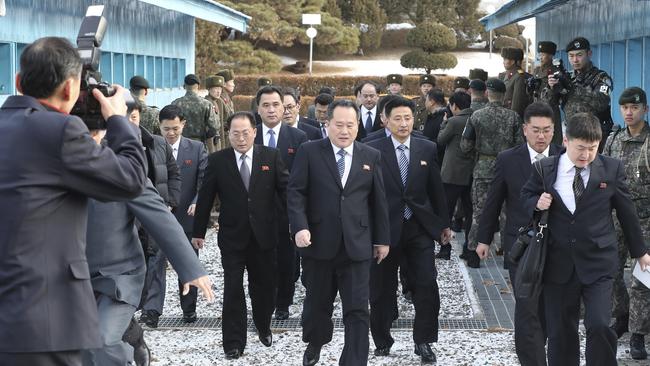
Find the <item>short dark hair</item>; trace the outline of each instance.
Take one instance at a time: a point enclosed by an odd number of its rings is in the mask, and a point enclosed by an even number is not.
[[[47,98],[53,95],[56,89],[67,79],[71,77],[78,78],[82,70],[82,62],[78,52],[74,46],[65,38],[53,37],[45,37],[37,40],[25,47],[20,58],[20,90],[22,94],[37,98]]]
[[[396,98],[391,98],[385,105],[384,110],[384,114],[388,117],[391,113],[393,109],[400,107],[407,107],[411,110],[414,115],[415,111],[415,106],[414,102],[410,100],[400,96],[396,96]]]
[[[379,94],[381,90],[378,84],[373,81],[369,80],[364,80],[359,83],[355,89],[355,96],[359,94],[363,88],[364,86],[368,84],[374,87],[376,93]]]
[[[246,111],[238,111],[233,114],[229,117],[227,118],[225,128],[226,130],[230,130],[230,127],[233,120],[239,118],[243,118],[248,119],[249,122],[252,128],[256,129],[256,122],[255,117],[252,112]]]
[[[590,142],[600,141],[602,138],[602,132],[599,119],[591,113],[577,113],[567,120],[567,124],[565,133],[568,139],[579,139]]]
[[[279,87],[271,85],[267,86],[266,86],[259,88],[256,94],[256,98],[255,100],[257,105],[259,106],[260,102],[261,96],[265,94],[272,94],[276,93],[279,95],[281,102],[283,99],[283,94]]]
[[[340,100],[336,100],[329,104],[327,112],[327,119],[330,120],[333,118],[333,113],[334,109],[338,107],[345,108],[350,108],[354,109],[356,116],[357,121],[359,118],[359,111],[357,105],[353,102],[347,99],[338,99]]]
[[[461,110],[468,109],[471,105],[471,96],[468,94],[464,92],[455,92],[449,99],[449,103],[450,105],[454,105]]]
[[[547,102],[537,101],[527,106],[524,112],[524,122],[529,124],[531,117],[545,117],[549,118],[553,121],[554,114],[553,110]]]
[[[323,93],[324,94],[320,94],[315,98],[314,103],[314,105],[318,104],[323,105],[330,105],[334,100],[333,96],[332,95]]]
[[[380,99],[377,105],[377,111],[380,113],[384,112],[387,104],[388,103],[392,100],[400,96],[395,94],[391,94],[385,96]]]
[[[445,103],[445,98],[444,93],[441,89],[437,88],[432,88],[427,94],[427,98],[437,103],[438,104],[444,105]]]
[[[143,110],[142,104],[137,100],[135,100],[131,103],[128,103],[127,106],[127,115],[131,114],[135,109],[141,113]]]
[[[325,86],[326,87],[321,87],[318,94],[329,94],[333,96],[334,98],[335,94],[335,90],[333,87]]]
[[[300,103],[300,93],[295,89],[291,87],[286,87],[282,89],[283,96],[291,96],[294,100],[294,102],[299,103]]]
[[[181,122],[186,119],[181,108],[173,103],[162,108],[159,113],[158,118],[161,123],[164,120],[174,120],[177,116]]]

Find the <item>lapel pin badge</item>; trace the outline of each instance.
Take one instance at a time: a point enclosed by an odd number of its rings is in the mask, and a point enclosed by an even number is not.
[[[366,171],[370,171],[371,170],[370,165],[364,164],[362,168],[362,169]]]
[[[185,165],[190,165],[192,164],[192,160],[184,160]]]
[[[294,154],[294,152],[295,152],[293,148],[288,148],[288,153],[290,154]]]
[[[422,160],[420,162],[421,167],[422,166],[426,166],[428,165],[426,161]]]
[[[268,165],[262,165],[261,168],[262,171],[269,171],[270,169]]]
[[[599,185],[599,188],[602,189],[606,189],[607,187],[607,183],[603,182],[602,181]]]

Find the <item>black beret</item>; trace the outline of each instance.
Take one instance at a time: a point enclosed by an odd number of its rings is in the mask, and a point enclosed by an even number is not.
[[[468,78],[464,77],[457,77],[454,81],[454,89],[458,88],[469,89],[470,80]]]
[[[423,84],[427,83],[433,85],[431,86],[435,86],[436,84],[436,80],[435,76],[428,74],[423,74],[425,75],[421,75],[419,79],[419,84],[420,86]]]
[[[388,84],[395,83],[402,85],[402,79],[403,81],[402,75],[396,74],[389,74],[387,77],[387,82]]]
[[[189,74],[185,76],[184,80],[184,84],[187,85],[191,85],[200,84],[200,80],[199,79],[196,75],[192,74]]]
[[[471,69],[469,72],[469,79],[473,80],[474,79],[479,79],[483,81],[486,81],[488,77],[488,73],[485,70],[481,69]]]
[[[557,50],[557,46],[554,42],[548,41],[541,41],[539,42],[538,43],[538,52],[543,53],[551,54],[553,55],[555,54]]]
[[[129,84],[131,89],[149,89],[149,83],[144,77],[137,75],[135,76],[134,76],[130,79]]]
[[[578,37],[573,40],[566,45],[566,50],[567,52],[571,51],[580,50],[590,50],[590,44],[588,40],[586,38],[582,37]]]
[[[496,78],[491,78],[486,81],[486,88],[493,91],[503,93],[505,93],[506,89],[504,82]]]
[[[519,48],[505,47],[501,49],[501,56],[504,58],[512,60],[519,61],[523,60],[523,50]]]
[[[469,88],[478,91],[485,91],[487,87],[485,81],[484,81],[480,79],[474,79],[470,81]]]
[[[628,103],[639,104],[647,104],[647,99],[646,94],[642,88],[636,87],[629,87],[623,91],[619,98],[619,105],[623,105]]]
[[[264,77],[261,77],[257,79],[257,83],[258,87],[268,86],[272,84],[272,80],[268,78]]]

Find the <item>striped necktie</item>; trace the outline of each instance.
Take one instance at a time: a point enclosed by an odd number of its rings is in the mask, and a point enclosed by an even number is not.
[[[399,151],[399,158],[398,160],[401,179],[404,187],[406,187],[407,180],[408,176],[408,166],[409,162],[404,150],[408,148],[403,144],[396,147]],[[403,217],[408,220],[412,215],[412,211],[406,204],[404,207],[404,213]]]

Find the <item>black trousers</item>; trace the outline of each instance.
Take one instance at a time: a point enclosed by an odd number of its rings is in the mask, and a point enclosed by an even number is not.
[[[351,260],[346,253],[343,244],[335,259],[323,260],[306,257],[302,259],[303,268],[302,279],[306,289],[306,295],[303,307],[303,341],[316,346],[321,346],[331,341],[333,332],[332,314],[333,308],[333,295],[337,288],[341,297],[343,312],[343,320],[345,328],[344,345],[339,361],[339,365],[359,366],[367,364],[369,345],[369,312],[368,307],[370,264],[371,260],[359,261]]]
[[[247,327],[247,310],[243,282],[244,268],[248,274],[248,290],[251,300],[253,320],[257,329],[262,333],[270,332],[271,317],[274,309],[276,284],[276,248],[262,250],[252,234],[248,244],[244,250],[235,250],[228,248],[225,244],[220,244],[222,264],[224,271],[223,308],[222,319],[223,347],[226,352],[237,348],[243,351],[246,345]]]
[[[24,353],[6,353],[0,352],[0,366],[82,366],[81,350],[76,350],[74,351],[44,352]]]
[[[288,219],[285,212],[284,216],[279,213],[279,244],[277,248],[278,277],[277,290],[277,294],[275,308],[283,310],[287,309],[293,303],[293,299],[295,291],[296,271],[296,260],[297,254],[295,246],[289,234]]]
[[[198,294],[198,289],[194,286],[190,286],[190,289],[187,295],[182,295],[183,288],[183,284],[179,279],[178,283],[179,289],[180,304],[184,314],[193,313],[196,311],[197,300]],[[199,251],[192,246],[191,245],[191,239],[192,233],[186,233],[188,240],[189,244],[192,248],[197,256],[199,256]]]
[[[546,331],[544,301],[543,294],[536,299],[516,299],[515,306],[514,324],[515,332],[515,348],[519,361],[522,366],[546,366],[546,351],[545,347],[547,338]],[[508,269],[511,282],[514,290],[515,279],[517,270],[516,266],[511,264]]]
[[[548,366],[579,366],[580,356],[579,338],[578,329],[581,299],[584,304],[585,313],[584,324],[586,331],[586,364],[590,366],[613,366],[617,365],[616,357],[617,339],[615,332],[609,326],[612,304],[612,293],[613,277],[604,277],[591,284],[584,284],[580,282],[574,270],[572,278],[565,284],[544,283],[544,298],[548,336]]]
[[[452,221],[457,201],[460,200],[461,205],[464,216],[464,222],[465,239],[464,248],[467,249],[468,235],[472,225],[472,221],[473,209],[471,197],[471,185],[467,186],[444,183],[444,185],[450,221]]]
[[[379,265],[374,260],[371,266],[370,287],[370,302],[371,310],[370,314],[371,330],[376,348],[390,347],[394,341],[390,333],[390,329],[394,318],[394,309],[397,305],[396,291],[397,287],[397,266],[402,261],[406,261],[408,266],[408,281],[412,286],[415,315],[413,331],[413,339],[416,344],[437,342],[438,336],[438,319],[440,307],[439,289],[436,281],[437,273],[435,266],[434,253],[435,244],[432,238],[427,234],[416,220],[412,219],[404,223],[400,240],[397,246],[391,247],[389,254]]]

